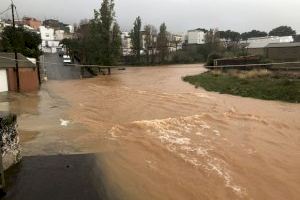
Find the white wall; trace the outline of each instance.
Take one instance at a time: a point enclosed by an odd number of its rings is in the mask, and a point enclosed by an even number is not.
[[[202,31],[198,30],[194,30],[192,31],[188,31],[188,36],[187,34],[188,40],[188,44],[204,44],[205,42],[205,33]]]
[[[130,55],[132,52],[131,47],[132,49],[131,38],[129,37],[129,33],[127,32],[122,32],[121,36],[122,40],[123,55]]]
[[[74,26],[70,25],[66,26],[69,28],[70,33],[74,33]]]
[[[59,40],[60,41],[64,39],[64,30],[56,30],[55,33],[55,37],[54,35],[55,39],[55,40]]]
[[[249,44],[248,47],[249,48],[263,48],[267,46],[268,44],[273,43],[287,43],[292,42],[294,41],[293,36],[286,36],[282,37],[274,36],[269,36],[265,37],[260,37],[254,38],[250,38],[245,42]]]
[[[40,29],[41,39],[46,41],[48,40],[52,40],[56,39],[54,37],[54,29],[52,28],[46,28],[45,26],[41,26]]]
[[[45,53],[55,53],[57,52],[57,48],[60,47],[59,43],[64,37],[64,32],[63,30],[59,30],[55,31],[54,30],[53,28],[49,28],[42,26],[40,28],[40,32],[42,40],[42,51]]]
[[[8,88],[7,75],[6,69],[0,69],[0,92],[4,92],[8,91]]]

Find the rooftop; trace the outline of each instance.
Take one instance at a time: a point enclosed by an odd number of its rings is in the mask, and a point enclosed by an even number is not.
[[[266,46],[266,48],[278,48],[293,47],[300,47],[300,42],[297,42],[293,43],[271,43]]]
[[[0,52],[0,68],[14,68],[15,66],[15,57],[14,53],[10,53]],[[20,60],[19,63],[19,67],[22,68],[35,68],[36,66],[35,64],[30,61],[23,55],[19,53],[18,54],[18,60]]]

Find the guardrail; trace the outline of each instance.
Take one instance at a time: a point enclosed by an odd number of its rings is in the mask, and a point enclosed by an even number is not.
[[[210,66],[204,66],[208,69],[222,69],[220,70],[229,69],[240,69],[244,70],[255,69],[261,69],[259,68],[274,70],[300,70],[300,62],[284,62],[282,63],[267,63],[251,64],[233,65],[228,65]],[[282,66],[284,65],[289,65],[287,66]]]

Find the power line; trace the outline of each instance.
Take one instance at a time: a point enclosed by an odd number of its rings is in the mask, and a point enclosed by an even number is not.
[[[20,19],[17,9],[17,7],[15,5],[15,9],[17,16],[18,21],[20,21]]]
[[[0,13],[0,15],[2,15],[11,9],[10,5],[8,8]]]
[[[18,13],[17,7],[15,6],[14,5],[16,13],[18,21],[20,21],[20,17]]]
[[[17,8],[13,0],[11,0],[11,4],[14,6],[14,10],[15,10],[17,16],[17,20],[20,21],[20,18],[18,13]]]

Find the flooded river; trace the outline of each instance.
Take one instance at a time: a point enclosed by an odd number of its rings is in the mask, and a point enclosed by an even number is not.
[[[300,105],[271,101],[265,101],[207,92],[201,88],[197,89],[181,80],[183,76],[201,73],[206,70],[198,65],[175,66],[147,68],[131,68],[124,71],[113,71],[113,76],[103,76],[93,79],[62,81],[49,81],[38,94],[12,95],[1,99],[2,102],[9,101],[9,109],[19,114],[21,137],[24,155],[42,155],[96,153],[95,172],[101,168],[101,175],[105,182],[106,189],[117,199],[163,199],[194,199],[300,199]],[[0,108],[6,107],[8,103],[1,103]]]

